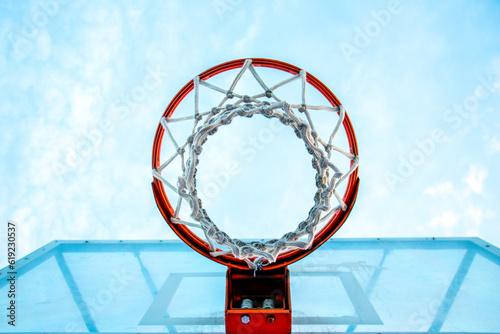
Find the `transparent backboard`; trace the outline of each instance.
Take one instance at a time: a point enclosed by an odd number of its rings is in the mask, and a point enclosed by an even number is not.
[[[441,239],[331,239],[306,258],[290,266],[293,333],[326,332],[500,332],[500,253],[497,248],[477,238]],[[16,327],[9,326],[4,315],[0,324],[0,332],[165,332],[224,333],[225,275],[226,268],[196,253],[180,241],[54,241],[25,258],[18,260],[16,271]],[[8,267],[0,271],[0,300],[5,314],[8,301]]]

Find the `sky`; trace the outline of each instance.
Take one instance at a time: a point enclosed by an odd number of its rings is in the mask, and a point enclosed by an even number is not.
[[[188,1],[75,1],[59,0],[5,1],[0,2],[0,217],[3,222],[0,243],[6,243],[7,221],[16,221],[19,258],[54,240],[176,239],[156,207],[151,188],[151,152],[155,131],[168,102],[189,80],[210,67],[229,60],[253,57],[270,58],[292,63],[317,77],[335,93],[349,114],[357,136],[360,160],[359,174],[361,181],[358,199],[349,219],[334,237],[479,237],[499,247],[500,159],[500,3],[496,1],[250,1],[232,0]],[[274,139],[259,149],[255,158],[235,177],[210,199],[212,214],[223,227],[239,237],[252,237],[294,229],[310,200],[312,168],[302,145],[290,132],[278,130]],[[221,131],[211,139],[212,153],[225,144],[242,145],[261,124],[242,121],[238,127]],[[206,152],[205,179],[215,175],[218,168],[214,157]],[[295,154],[278,155],[284,147]],[[6,264],[6,256],[1,255],[1,264]]]

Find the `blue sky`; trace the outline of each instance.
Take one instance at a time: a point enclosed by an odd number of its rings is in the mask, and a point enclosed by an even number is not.
[[[197,74],[219,63],[238,58],[261,57],[283,60],[302,68],[322,80],[340,99],[352,120],[360,149],[360,193],[352,215],[335,237],[406,237],[477,236],[500,246],[499,212],[500,188],[498,173],[500,166],[500,3],[496,1],[251,1],[225,0],[203,1],[97,1],[37,0],[33,1],[3,1],[0,5],[0,156],[0,216],[5,225],[10,218],[18,223],[19,256],[25,255],[55,239],[161,239],[175,238],[156,208],[150,185],[152,180],[150,162],[153,137],[164,108],[179,89]],[[270,223],[260,221],[256,229],[231,224],[249,208],[271,214],[278,212],[283,221],[299,222],[289,204],[302,202],[301,190],[310,186],[307,178],[298,177],[291,188],[283,191],[286,181],[271,188],[268,200],[277,199],[268,209],[256,196],[259,190],[244,188],[245,203],[221,200],[213,213],[229,221],[235,232],[260,234]],[[273,159],[259,168],[273,170],[277,176],[284,166]],[[270,145],[261,152],[264,159],[279,151],[279,145]],[[243,174],[247,183],[260,174]],[[297,164],[294,173],[302,175],[303,167]]]

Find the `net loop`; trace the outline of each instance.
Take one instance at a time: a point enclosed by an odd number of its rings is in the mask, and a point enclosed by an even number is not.
[[[326,220],[340,210],[346,210],[347,206],[336,190],[356,169],[360,160],[357,155],[334,146],[332,142],[344,120],[345,112],[343,106],[317,106],[307,105],[305,84],[307,77],[305,70],[274,86],[266,85],[252,64],[252,60],[247,60],[228,89],[220,88],[197,77],[194,79],[195,101],[194,114],[190,117],[173,119],[161,118],[161,124],[175,148],[176,155],[181,156],[182,175],[178,177],[176,188],[161,176],[162,169],[175,160],[175,155],[153,171],[153,176],[178,193],[180,199],[171,223],[197,227],[203,230],[210,250],[209,254],[214,257],[231,254],[236,258],[244,260],[249,268],[257,270],[276,261],[279,255],[289,250],[310,248],[319,223]],[[309,211],[306,219],[302,220],[294,231],[288,232],[278,239],[246,242],[238,239],[233,239],[214,224],[203,207],[203,203],[197,194],[196,183],[196,167],[208,136],[214,135],[219,127],[229,125],[235,117],[252,117],[257,114],[270,119],[277,119],[284,125],[292,128],[298,138],[304,142],[308,153],[312,156],[312,166],[316,172],[315,179],[317,190],[314,197],[314,205]],[[332,133],[326,140],[320,138],[314,126],[310,111],[319,112],[335,112],[339,117]],[[302,92],[298,95],[301,100],[301,104],[291,104],[278,98],[273,90],[295,80],[302,79]],[[233,93],[245,70],[249,70],[264,91],[254,96]],[[219,105],[212,108],[207,112],[199,112],[198,98],[200,87],[222,93],[224,97]],[[194,119],[193,132],[187,136],[186,143],[180,146],[175,141],[169,127],[177,123]],[[350,160],[350,169],[344,173],[334,164],[331,158],[333,150]],[[190,216],[196,223],[177,219],[182,200],[190,205]],[[336,197],[338,204],[332,209],[331,202]],[[238,98],[231,104],[227,104],[227,99]],[[260,100],[264,97],[275,101],[267,101]],[[187,161],[183,158],[187,149]]]

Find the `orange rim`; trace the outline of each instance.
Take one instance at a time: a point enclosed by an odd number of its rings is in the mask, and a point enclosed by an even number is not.
[[[307,250],[299,249],[281,253],[275,262],[264,266],[262,270],[270,270],[289,265],[308,255],[320,246],[334,234],[343,224],[349,215],[355,203],[359,186],[358,169],[357,167],[349,177],[346,191],[342,200],[348,205],[345,211],[337,211],[315,236],[311,247]],[[180,239],[200,254],[214,261],[233,268],[248,269],[248,265],[244,261],[229,255],[214,257],[210,255],[210,249],[208,243],[201,239],[184,225],[171,223],[170,219],[174,214],[174,209],[167,196],[162,182],[154,178],[152,186],[156,203],[163,217]],[[295,75],[299,73],[301,69],[293,65],[276,60],[260,58],[251,58],[253,66],[271,68],[284,71]],[[223,72],[242,67],[246,59],[239,59],[220,64],[205,71],[199,75],[200,80],[205,80]],[[194,81],[191,80],[176,94],[164,112],[163,117],[170,118],[180,103],[194,88]],[[320,92],[330,103],[334,107],[339,106],[340,102],[327,86],[311,74],[307,73],[307,82]],[[159,124],[155,135],[152,154],[152,169],[160,167],[160,155],[162,139],[164,134],[164,128]],[[351,122],[346,112],[343,124],[352,154],[358,155],[358,148],[354,130]]]

